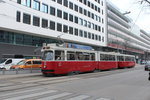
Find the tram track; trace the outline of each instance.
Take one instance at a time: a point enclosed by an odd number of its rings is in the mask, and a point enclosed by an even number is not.
[[[16,78],[15,78],[7,80],[0,81],[0,93],[4,92],[13,91],[19,90],[27,88],[38,87],[46,86],[47,85],[56,84],[60,83],[67,82],[75,80],[78,80],[92,78],[101,77],[115,74],[119,73],[123,73],[129,71],[135,70],[139,70],[143,68],[142,67],[138,67],[138,68],[121,69],[118,70],[106,71],[94,73],[87,73],[81,74],[70,76],[50,77],[44,77],[41,75],[34,76],[21,78],[22,77]]]

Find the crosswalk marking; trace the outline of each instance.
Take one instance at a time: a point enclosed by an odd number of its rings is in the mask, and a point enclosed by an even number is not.
[[[110,100],[112,99],[102,98],[100,98],[98,99],[95,100]]]
[[[42,88],[37,88],[39,89],[26,90],[20,91],[12,92],[5,94],[0,94],[0,96],[6,96],[18,94],[31,92],[36,91],[45,90]]]
[[[56,92],[56,90],[50,90],[48,91],[42,92],[31,94],[26,95],[17,97],[13,97],[8,99],[3,99],[6,100],[18,100],[27,98],[32,97],[39,95],[42,95],[50,93]]]
[[[39,99],[36,100],[52,100],[62,97],[72,94],[72,93],[65,92],[60,94],[50,96],[48,97],[43,98]]]
[[[82,100],[90,97],[91,96],[84,95],[81,95],[71,98],[65,100]]]

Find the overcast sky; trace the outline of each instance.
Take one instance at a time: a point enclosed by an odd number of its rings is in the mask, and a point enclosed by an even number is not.
[[[141,1],[139,0],[108,0],[110,1],[123,12],[127,11],[131,11],[130,15],[129,13],[128,16],[132,18],[133,22],[134,22],[142,29],[149,33],[150,33],[150,5],[148,8],[146,3],[143,5],[139,5],[141,4],[137,1]],[[140,13],[140,17],[139,15]]]

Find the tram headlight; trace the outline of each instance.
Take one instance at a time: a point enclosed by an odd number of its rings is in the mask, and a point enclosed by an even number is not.
[[[46,68],[46,65],[44,65],[44,68]]]

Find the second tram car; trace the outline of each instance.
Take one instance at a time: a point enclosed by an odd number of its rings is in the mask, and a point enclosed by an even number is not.
[[[92,50],[86,50],[74,48],[68,48],[68,46],[58,46],[55,44],[48,44],[48,45],[42,48],[43,56],[42,67],[42,71],[43,75],[47,76],[51,75],[64,74],[75,74],[80,73],[93,71],[98,70],[107,70],[119,68],[134,67],[135,65],[135,57],[131,55],[127,55],[110,52],[104,52]]]

